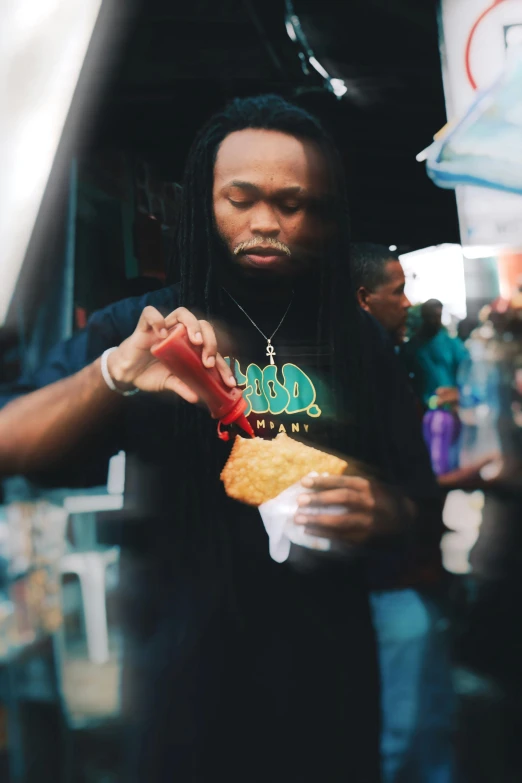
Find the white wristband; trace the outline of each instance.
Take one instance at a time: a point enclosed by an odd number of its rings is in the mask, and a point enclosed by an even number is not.
[[[109,388],[113,391],[123,396],[132,396],[141,391],[137,388],[126,391],[119,389],[114,382],[110,374],[108,367],[108,356],[117,349],[117,347],[113,347],[104,351],[101,357],[101,372],[104,380]]]

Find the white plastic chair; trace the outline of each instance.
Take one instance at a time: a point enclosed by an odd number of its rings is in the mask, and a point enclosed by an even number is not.
[[[91,662],[97,664],[107,663],[109,659],[109,645],[106,600],[106,573],[109,566],[118,562],[119,556],[119,547],[111,548],[97,551],[75,552],[68,553],[62,558],[61,565],[62,575],[73,574],[79,578],[85,622],[88,654]]]
[[[76,549],[64,555],[61,562],[61,575],[72,574],[77,576],[80,583],[85,623],[89,659],[92,663],[103,664],[109,661],[109,646],[106,601],[106,576],[108,567],[118,562],[120,552],[119,547],[99,548],[97,544],[96,513],[101,511],[116,510],[123,508],[123,495],[125,484],[125,452],[120,452],[110,459],[106,493],[72,495],[64,499],[64,505],[71,515],[74,540]]]

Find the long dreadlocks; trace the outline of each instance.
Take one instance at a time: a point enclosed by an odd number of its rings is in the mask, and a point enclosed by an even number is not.
[[[177,234],[176,253],[180,269],[181,289],[181,302],[185,307],[203,312],[209,317],[218,315],[221,308],[220,286],[217,280],[217,259],[221,250],[214,222],[212,198],[214,165],[221,142],[231,133],[248,128],[277,131],[315,142],[322,150],[328,167],[334,197],[329,203],[329,218],[337,226],[322,263],[321,304],[317,314],[317,338],[326,340],[334,357],[343,357],[334,366],[334,391],[340,404],[350,388],[353,394],[358,388],[365,399],[359,333],[359,319],[349,263],[350,251],[349,218],[344,178],[337,150],[317,119],[304,110],[275,95],[234,100],[203,127],[192,145],[186,164]],[[354,413],[363,413],[357,403]]]
[[[364,456],[364,444],[376,434],[372,430],[371,394],[366,379],[364,347],[349,261],[350,251],[348,209],[342,166],[336,149],[317,119],[302,109],[275,95],[234,100],[203,127],[193,143],[186,164],[176,238],[176,252],[181,284],[181,304],[191,310],[204,313],[207,318],[219,316],[222,306],[220,286],[217,277],[218,257],[222,251],[214,221],[212,197],[215,160],[221,143],[230,133],[249,128],[282,132],[316,143],[323,152],[329,171],[333,197],[329,203],[329,219],[336,227],[322,260],[320,302],[317,314],[317,341],[328,344],[333,365],[333,394],[340,416],[349,403],[352,421],[358,424],[359,453]],[[202,490],[202,481],[209,487],[216,483],[223,454],[207,413],[183,405],[178,417],[176,432],[184,432],[184,444],[195,444],[196,451],[185,460],[185,470],[191,462],[200,468],[199,476],[188,476],[184,488],[185,502],[182,514],[194,521],[194,509],[208,519],[206,504],[212,493]]]

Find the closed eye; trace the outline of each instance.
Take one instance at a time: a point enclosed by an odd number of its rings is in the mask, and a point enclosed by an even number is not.
[[[283,212],[287,214],[291,214],[295,213],[301,208],[301,204],[280,204],[279,209]]]
[[[249,201],[236,201],[232,199],[229,199],[230,204],[239,209],[246,209],[250,207],[251,207],[253,202]]]

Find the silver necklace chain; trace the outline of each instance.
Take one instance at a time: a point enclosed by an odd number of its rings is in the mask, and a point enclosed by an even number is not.
[[[283,323],[288,313],[293,302],[295,292],[292,290],[292,296],[281,320],[272,334],[268,337],[253,320],[246,311],[224,287],[223,290],[248,319],[255,328],[267,342],[266,356],[269,357],[271,366],[275,364],[274,359],[276,353],[271,341],[279,330]]]

